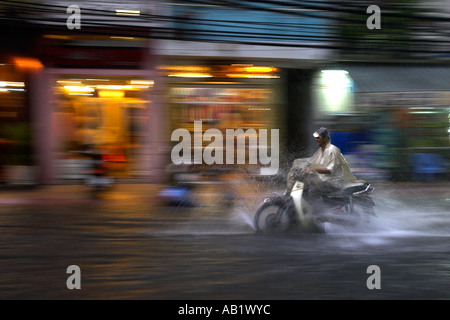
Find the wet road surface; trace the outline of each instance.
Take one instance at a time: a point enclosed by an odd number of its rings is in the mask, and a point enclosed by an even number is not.
[[[450,196],[447,192],[418,189],[406,193],[379,190],[374,194],[378,217],[367,230],[346,230],[330,228],[328,234],[305,234],[261,235],[255,233],[252,224],[254,210],[264,195],[242,199],[232,208],[219,208],[211,205],[189,208],[163,206],[153,198],[118,196],[100,201],[31,201],[24,204],[4,201],[0,206],[0,299],[203,299],[254,299],[277,300],[316,299],[450,299],[450,218],[449,211]],[[66,285],[69,275],[66,271],[71,264],[81,268],[81,290],[69,290]],[[368,268],[372,265],[379,266],[381,289],[368,289],[367,282],[369,277]]]

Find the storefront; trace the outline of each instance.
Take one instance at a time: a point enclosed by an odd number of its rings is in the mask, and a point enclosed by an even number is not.
[[[3,61],[4,63],[0,63],[0,183],[11,184],[28,184],[33,183],[34,179],[33,165],[34,165],[31,129],[30,110],[28,91],[27,72],[22,69],[20,64]]]
[[[148,140],[148,127],[150,115],[150,106],[149,93],[155,81],[146,78],[106,75],[102,73],[94,76],[78,75],[58,75],[53,84],[55,98],[53,120],[56,126],[55,138],[57,166],[57,174],[59,179],[76,179],[81,177],[83,172],[83,151],[95,148],[101,152],[109,169],[109,173],[118,178],[125,178],[138,177],[142,175],[143,164],[142,153]]]
[[[169,129],[166,134],[169,142],[173,131],[179,129],[186,129],[193,138],[201,123],[201,132],[202,136],[201,147],[203,151],[215,140],[203,135],[210,129],[216,130],[226,137],[227,129],[237,130],[242,129],[243,134],[247,133],[245,148],[246,155],[244,164],[231,161],[226,159],[227,144],[223,143],[223,161],[218,160],[214,165],[208,165],[203,161],[197,161],[192,153],[192,164],[204,172],[215,169],[244,170],[250,174],[259,175],[264,166],[259,162],[251,162],[249,158],[252,147],[260,150],[261,145],[252,145],[252,141],[259,141],[261,130],[266,130],[270,133],[274,129],[279,130],[278,148],[281,149],[284,142],[284,121],[281,70],[269,65],[217,62],[200,64],[172,64],[160,67],[160,72],[167,78],[167,103],[169,107]],[[263,146],[268,149],[269,154],[275,149],[270,140]],[[172,141],[172,147],[180,141]],[[235,157],[240,151],[236,149],[234,153]],[[193,148],[199,147],[192,143]]]
[[[327,69],[325,73],[334,77],[339,76],[342,80],[330,86],[322,77],[321,82],[315,82],[316,97],[322,98],[316,100],[318,113],[314,116],[334,130],[332,140],[346,153],[356,157],[355,166],[365,166],[364,170],[384,172],[391,178],[401,180],[408,180],[415,177],[417,170],[436,170],[445,178],[449,170],[446,164],[450,159],[449,119],[450,109],[450,70],[447,66],[431,65],[404,65],[396,64],[378,65],[344,64]],[[421,169],[416,161],[418,157],[428,162]],[[332,98],[328,104],[327,96]]]
[[[100,152],[109,169],[108,173],[117,179],[152,182],[161,180],[161,164],[158,157],[158,150],[162,150],[162,140],[158,130],[162,115],[158,100],[153,93],[155,82],[159,85],[152,60],[150,45],[146,39],[105,36],[72,36],[55,34],[42,36],[41,40],[43,49],[41,53],[45,68],[33,81],[37,89],[43,89],[34,97],[38,106],[33,119],[40,126],[35,128],[36,141],[39,158],[41,183],[68,183],[82,179],[87,172],[85,151],[94,149]]]

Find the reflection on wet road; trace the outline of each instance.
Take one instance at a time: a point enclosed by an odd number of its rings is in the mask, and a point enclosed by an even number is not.
[[[0,299],[274,299],[450,299],[450,254],[448,245],[450,237],[450,221],[447,198],[437,207],[435,201],[423,201],[419,204],[389,199],[384,194],[377,194],[378,217],[367,231],[331,229],[325,234],[258,235],[252,228],[253,204],[240,205],[228,210],[210,207],[198,208],[169,208],[148,203],[102,202],[62,204],[54,205],[45,204],[21,206],[5,205],[0,207]],[[78,265],[81,269],[81,290],[68,290],[66,268],[71,265]],[[381,271],[381,289],[368,290],[366,283],[369,276],[366,269],[371,265],[378,265]]]

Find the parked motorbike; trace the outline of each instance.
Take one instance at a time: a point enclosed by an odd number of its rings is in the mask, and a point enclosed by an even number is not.
[[[108,169],[106,165],[108,161],[104,160],[104,155],[98,150],[90,146],[84,146],[83,151],[75,151],[72,153],[80,155],[87,160],[87,166],[84,171],[83,169],[84,183],[88,188],[90,195],[93,199],[101,198],[102,193],[113,186],[115,182],[114,178],[108,175]]]
[[[309,198],[304,195],[305,184],[301,181],[296,181],[289,195],[284,195],[275,194],[265,199],[263,203],[257,210],[254,219],[256,231],[266,233],[291,231],[310,232],[317,232],[322,233],[326,232],[325,222],[349,227],[357,227],[369,223],[370,219],[375,216],[375,204],[373,200],[370,196],[374,189],[369,183],[363,182],[348,184],[341,190],[327,195]]]
[[[85,183],[89,188],[92,198],[96,199],[101,197],[102,192],[111,187],[114,183],[114,179],[107,175],[106,161],[102,158],[101,154],[92,154],[92,158],[90,160],[90,169],[86,173]]]

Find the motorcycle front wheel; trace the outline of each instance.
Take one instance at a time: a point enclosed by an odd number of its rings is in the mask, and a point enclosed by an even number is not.
[[[254,222],[256,231],[264,233],[269,233],[282,232],[288,230],[291,224],[291,219],[289,215],[289,211],[287,206],[281,201],[276,201],[274,202],[270,201],[262,204],[258,209],[255,214]]]

